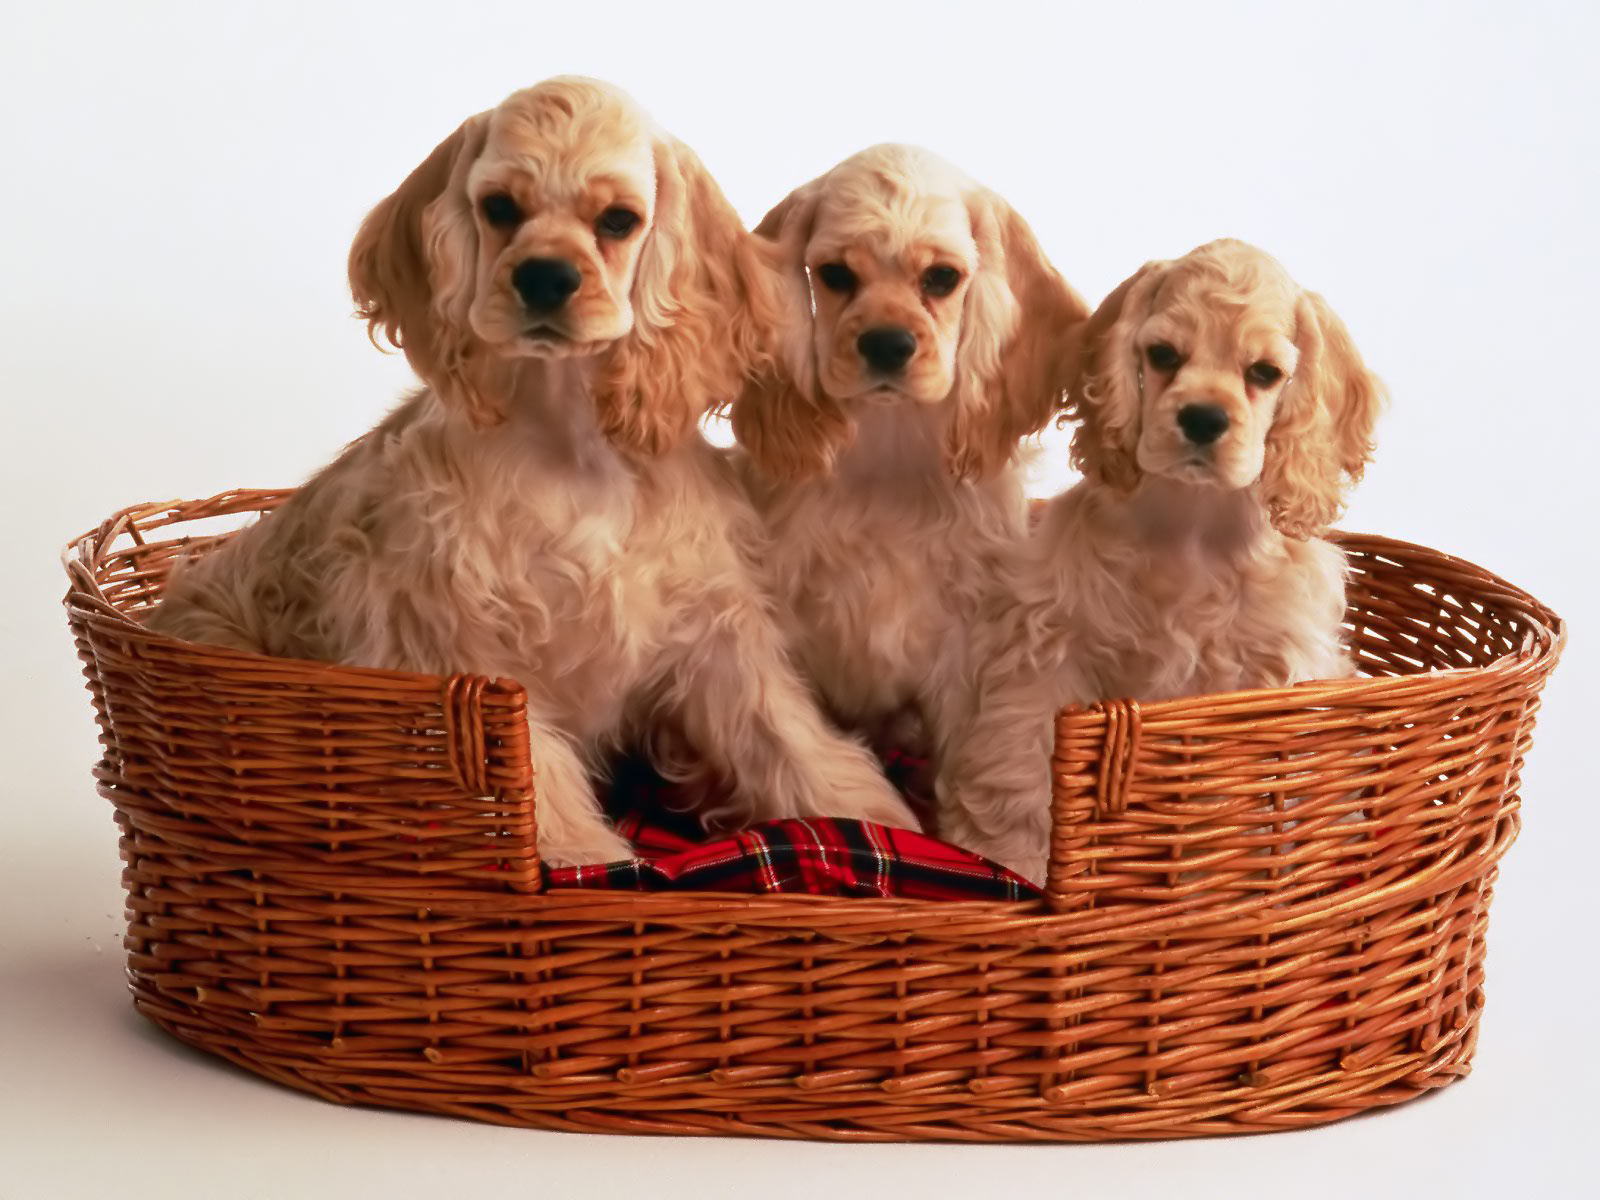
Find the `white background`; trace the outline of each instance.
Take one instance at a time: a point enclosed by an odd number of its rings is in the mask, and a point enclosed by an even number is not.
[[[1593,1195],[1597,984],[1594,756],[1595,509],[1600,471],[1596,334],[1597,6],[1580,4],[1181,5],[817,4],[804,0],[703,9],[678,1],[476,4],[10,5],[0,26],[0,374],[4,675],[0,687],[0,1198],[544,1194],[582,1184],[596,1194],[819,1196],[848,1194],[1208,1196]],[[1141,264],[1227,233],[1260,243],[1330,301],[1395,394],[1375,465],[1344,524],[1435,545],[1493,568],[1555,606],[1576,628],[1525,773],[1526,830],[1505,864],[1491,931],[1487,1012],[1474,1076],[1408,1108],[1315,1131],[1254,1139],[1109,1147],[856,1147],[557,1136],[328,1106],[256,1080],[170,1043],[131,1014],[120,979],[118,862],[109,810],[90,787],[93,729],[60,609],[59,544],[123,504],[297,481],[375,421],[408,379],[402,359],[377,354],[349,315],[343,260],[358,219],[464,117],[549,74],[595,73],[623,84],[703,157],[747,220],[854,149],[891,138],[930,145],[1014,201],[1069,279],[1094,301]],[[1039,488],[1067,481],[1062,437],[1047,438]]]

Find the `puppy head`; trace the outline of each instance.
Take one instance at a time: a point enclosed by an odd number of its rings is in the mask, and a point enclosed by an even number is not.
[[[852,432],[851,409],[862,404],[936,404],[947,408],[946,462],[956,477],[985,475],[1009,462],[1020,438],[1041,428],[1061,402],[1070,363],[1062,351],[1062,334],[1088,314],[1081,300],[1045,259],[1028,226],[1006,203],[925,150],[889,144],[862,152],[785,198],[755,231],[775,244],[786,279],[778,370],[743,395],[733,411],[735,433],[765,470],[780,478],[800,478],[827,469]]]
[[[1288,536],[1307,538],[1338,516],[1346,488],[1359,478],[1372,453],[1372,431],[1385,394],[1381,384],[1365,367],[1342,324],[1321,298],[1298,287],[1272,257],[1239,241],[1223,240],[1206,245],[1175,261],[1149,263],[1110,294],[1082,329],[1077,369],[1069,392],[1068,414],[1081,420],[1072,441],[1073,462],[1088,476],[1126,490],[1147,474],[1234,491],[1258,484],[1275,526]]]
[[[405,352],[419,374],[481,426],[501,421],[520,359],[582,357],[596,361],[593,395],[601,427],[621,449],[658,454],[677,442],[706,410],[731,398],[765,354],[761,322],[773,320],[776,281],[716,185],[687,146],[660,131],[626,94],[598,81],[560,77],[514,94],[492,111],[470,118],[364,221],[351,252],[350,277],[360,314]]]

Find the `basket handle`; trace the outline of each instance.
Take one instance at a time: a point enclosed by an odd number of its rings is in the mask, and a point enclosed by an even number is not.
[[[442,689],[442,705],[444,713],[448,755],[459,786],[470,795],[484,795],[490,790],[482,707],[483,692],[489,682],[485,676],[456,674],[444,679]]]
[[[1090,840],[1083,830],[1088,823],[1116,816],[1126,810],[1142,737],[1142,714],[1137,700],[1117,699],[1086,706],[1074,705],[1060,710],[1056,715],[1054,748],[1051,759],[1051,833],[1044,894],[1050,911],[1060,913],[1092,905],[1094,890],[1084,885],[1093,878],[1095,859],[1083,853]]]
[[[468,797],[491,797],[503,810],[503,823],[497,833],[514,843],[502,869],[510,873],[507,882],[516,891],[534,893],[542,889],[542,871],[538,852],[535,783],[531,766],[525,692],[516,681],[457,673],[441,680],[441,702],[449,763],[459,788]]]

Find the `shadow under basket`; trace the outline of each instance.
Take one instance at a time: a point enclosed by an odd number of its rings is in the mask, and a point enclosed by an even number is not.
[[[870,1140],[1111,1140],[1257,1132],[1313,1125],[1408,1099],[1468,1073],[1481,1011],[1486,921],[1498,862],[1519,829],[1519,775],[1543,684],[1565,640],[1561,620],[1527,594],[1459,558],[1379,537],[1339,535],[1353,569],[1347,632],[1365,678],[1144,704],[1116,701],[1057,716],[1051,855],[1045,896],[1020,903],[542,890],[522,688],[508,680],[413,675],[280,660],[182,643],[141,627],[175,559],[221,540],[210,518],[268,511],[290,494],[278,490],[126,509],[69,547],[67,608],[100,725],[99,791],[114,805],[126,868],[128,974],[136,1008],[174,1036],[266,1077],[328,1099],[560,1130]]]

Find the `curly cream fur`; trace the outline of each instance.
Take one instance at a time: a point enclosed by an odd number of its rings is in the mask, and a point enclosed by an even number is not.
[[[399,343],[427,385],[304,487],[286,505],[215,552],[178,568],[152,626],[191,640],[274,654],[415,671],[514,677],[528,689],[541,854],[555,865],[626,859],[631,849],[602,819],[590,781],[619,743],[690,745],[699,769],[729,787],[732,797],[703,814],[716,823],[827,814],[911,825],[911,816],[863,749],[828,729],[791,664],[754,566],[764,555],[764,532],[727,463],[692,430],[695,417],[732,396],[744,376],[766,366],[761,323],[775,310],[777,282],[717,188],[685,147],[658,132],[621,92],[589,80],[555,79],[464,123],[364,224],[351,255],[352,288],[371,327]],[[512,266],[535,253],[559,253],[582,265],[584,282],[558,317],[533,333],[509,283]],[[601,243],[591,231],[595,211],[622,194],[645,218],[628,244]],[[513,234],[489,226],[476,207],[484,188],[514,190],[532,216]]]
[[[1151,263],[1107,297],[1082,333],[1079,371],[1070,390],[1070,410],[1080,418],[1072,453],[1087,478],[1048,505],[1032,536],[1000,571],[976,652],[981,664],[976,703],[938,783],[940,834],[1041,882],[1048,857],[1051,717],[1062,706],[1111,698],[1150,700],[1339,677],[1354,670],[1341,641],[1346,566],[1341,551],[1317,535],[1337,514],[1344,493],[1366,463],[1383,389],[1361,362],[1343,326],[1320,299],[1304,292],[1266,255],[1241,243],[1221,240],[1170,263]],[[1184,438],[1175,415],[1186,403],[1214,403],[1230,416],[1228,432],[1206,448]],[[1179,351],[1177,370],[1157,370],[1148,351],[1158,341]],[[1271,387],[1252,382],[1248,369],[1265,360],[1284,373]]]
[[[769,568],[788,630],[806,671],[835,715],[849,726],[886,741],[914,740],[936,759],[970,676],[966,644],[989,576],[1025,527],[1018,441],[1044,424],[1063,401],[1070,363],[1061,346],[1088,309],[1044,257],[1026,224],[1003,201],[924,150],[883,145],[857,155],[783,200],[756,230],[773,241],[786,263],[789,313],[779,368],[744,391],[732,412],[745,470],[773,537]],[[888,380],[873,372],[856,347],[860,332],[884,324],[912,330],[918,348],[902,372]],[[816,280],[820,264],[847,262],[860,282],[850,296],[832,294]],[[948,296],[928,295],[919,284],[932,265],[954,266],[962,278]]]

